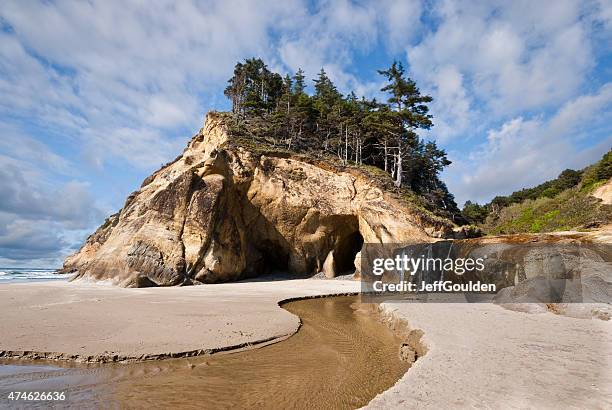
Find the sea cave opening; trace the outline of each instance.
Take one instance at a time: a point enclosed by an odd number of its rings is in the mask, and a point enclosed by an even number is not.
[[[334,262],[337,274],[346,274],[353,273],[355,270],[354,261],[357,254],[362,248],[364,241],[363,237],[359,231],[355,231],[343,237],[338,243],[334,252]]]
[[[285,272],[288,270],[289,260],[289,254],[283,246],[271,240],[264,240],[259,243],[257,247],[263,258],[262,269],[264,273],[279,272]]]

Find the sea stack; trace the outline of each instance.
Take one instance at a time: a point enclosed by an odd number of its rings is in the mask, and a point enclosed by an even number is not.
[[[327,277],[355,269],[355,260],[363,243],[421,243],[452,235],[452,223],[421,208],[398,193],[387,190],[379,180],[358,166],[342,166],[329,159],[315,159],[267,146],[260,146],[242,137],[233,136],[224,113],[211,112],[206,116],[205,125],[193,138],[180,156],[145,179],[140,189],[129,196],[121,210],[107,219],[76,253],[66,259],[62,272],[75,272],[75,278],[106,280],[123,287],[169,286],[233,281],[256,276],[274,268],[299,277],[324,271]]]

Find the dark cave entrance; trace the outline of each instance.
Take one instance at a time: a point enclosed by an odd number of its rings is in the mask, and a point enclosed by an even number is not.
[[[353,273],[355,270],[354,261],[357,254],[363,246],[364,240],[359,231],[355,231],[340,239],[334,251],[334,261],[337,274],[346,274]]]
[[[257,247],[262,256],[262,271],[265,273],[269,273],[278,271],[283,272],[288,271],[289,257],[289,253],[279,244],[273,241],[267,239],[260,242]]]

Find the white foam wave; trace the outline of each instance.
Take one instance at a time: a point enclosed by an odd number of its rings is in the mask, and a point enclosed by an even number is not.
[[[18,281],[20,282],[24,281],[43,280],[66,280],[72,275],[68,274],[55,274],[55,269],[31,268],[5,268],[0,271],[0,282]]]

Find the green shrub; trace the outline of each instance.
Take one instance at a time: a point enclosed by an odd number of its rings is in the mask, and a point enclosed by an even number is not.
[[[602,180],[606,181],[612,178],[612,150],[609,150],[600,161],[597,167],[597,177],[601,182]]]
[[[496,234],[533,233],[548,232],[574,229],[595,221],[606,223],[612,222],[612,205],[601,205],[599,201],[576,187],[565,191],[553,198],[540,198],[536,200],[529,200],[503,208],[499,213],[489,216],[483,227],[487,233]]]
[[[607,182],[612,176],[612,150],[609,150],[599,162],[586,168],[583,173],[581,184],[583,192],[590,192]]]

